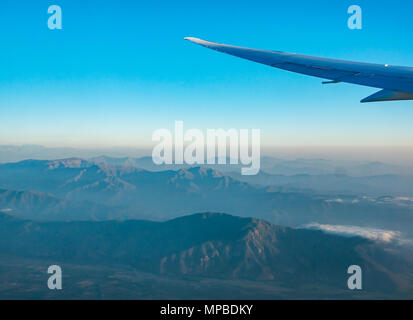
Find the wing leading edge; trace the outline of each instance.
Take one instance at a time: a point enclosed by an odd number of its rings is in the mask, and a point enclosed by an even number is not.
[[[413,100],[413,68],[355,62],[315,57],[283,52],[252,49],[222,44],[207,41],[190,37],[185,38],[185,39],[208,48],[245,59],[277,68],[306,75],[329,80],[323,84],[344,82],[349,83],[383,89],[378,92],[362,100],[361,102],[370,102],[404,100]]]

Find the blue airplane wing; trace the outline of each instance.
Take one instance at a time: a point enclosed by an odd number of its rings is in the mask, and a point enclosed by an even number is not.
[[[208,48],[245,59],[277,68],[306,75],[329,80],[322,83],[324,84],[345,82],[349,83],[383,89],[378,92],[362,100],[361,102],[394,101],[395,100],[413,100],[413,68],[366,63],[355,62],[323,58],[276,51],[271,51],[246,48],[216,43],[190,37],[186,37],[185,39]]]

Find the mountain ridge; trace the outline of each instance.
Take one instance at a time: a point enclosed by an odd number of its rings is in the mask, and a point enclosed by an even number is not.
[[[39,259],[50,259],[64,263],[119,265],[154,274],[184,277],[199,277],[219,279],[232,279],[258,281],[274,281],[292,288],[308,284],[318,283],[322,286],[345,286],[347,267],[352,264],[360,265],[366,271],[365,278],[366,290],[376,291],[387,290],[393,291],[404,290],[411,290],[412,281],[411,266],[407,261],[371,241],[357,237],[345,237],[327,234],[321,231],[295,229],[277,226],[259,219],[238,217],[220,213],[200,213],[163,222],[139,220],[92,222],[36,222],[11,218],[5,214],[0,214],[0,249],[2,253]],[[400,278],[406,285],[404,289],[400,287]]]

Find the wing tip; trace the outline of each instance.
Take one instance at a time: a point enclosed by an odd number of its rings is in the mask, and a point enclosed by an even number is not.
[[[193,37],[184,37],[184,40],[186,40],[199,45],[210,48],[214,46],[218,46],[220,44],[212,42],[197,38]]]
[[[189,42],[200,43],[205,41],[203,40],[198,38],[192,37],[184,37],[184,40],[191,41]]]

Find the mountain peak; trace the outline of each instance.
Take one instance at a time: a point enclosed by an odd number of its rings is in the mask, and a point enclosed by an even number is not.
[[[52,160],[47,162],[49,169],[66,168],[86,168],[90,167],[94,165],[93,163],[83,159],[79,158],[65,158],[67,159]]]

